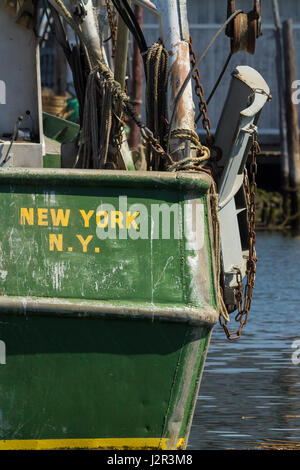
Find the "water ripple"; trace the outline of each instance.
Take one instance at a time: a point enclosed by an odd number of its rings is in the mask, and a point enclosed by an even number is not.
[[[235,343],[225,341],[223,332],[218,325],[214,330],[195,412],[188,449],[240,449],[253,448],[265,440],[300,441],[300,367],[292,364],[292,343],[300,337],[300,314],[299,310],[300,296],[300,240],[277,234],[259,233],[257,244],[257,250],[259,258],[255,297],[252,304],[252,309],[242,339]]]

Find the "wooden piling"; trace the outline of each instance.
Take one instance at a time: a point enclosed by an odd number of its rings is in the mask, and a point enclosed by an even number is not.
[[[296,71],[295,50],[293,34],[293,23],[291,18],[283,23],[283,45],[285,64],[286,92],[286,98],[288,137],[289,165],[289,170],[291,193],[291,200],[292,206],[291,221],[292,229],[295,234],[300,235],[300,158],[299,135],[298,110],[297,106],[292,100],[293,90],[292,86],[296,79]]]
[[[285,94],[284,71],[283,46],[282,29],[278,4],[278,0],[273,0],[273,8],[275,33],[276,51],[276,58],[277,80],[278,89],[279,109],[280,140],[281,156],[281,184],[284,192],[289,186],[289,167],[288,144],[287,131],[286,108]]]
[[[55,48],[54,71],[54,94],[61,96],[65,96],[67,89],[67,63],[65,55],[63,50],[59,43],[55,40]]]

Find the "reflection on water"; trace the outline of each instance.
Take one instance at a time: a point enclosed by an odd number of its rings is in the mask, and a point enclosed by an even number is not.
[[[192,426],[188,449],[250,449],[267,440],[276,441],[300,442],[300,365],[292,365],[292,343],[296,340],[300,340],[300,239],[292,239],[279,234],[259,233],[257,243],[257,250],[259,259],[255,294],[248,323],[244,329],[243,337],[235,343],[228,342],[220,326],[216,326],[213,333]]]

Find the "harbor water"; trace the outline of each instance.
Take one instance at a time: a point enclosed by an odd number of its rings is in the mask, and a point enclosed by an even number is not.
[[[281,441],[286,445],[300,444],[300,240],[277,233],[258,233],[257,252],[259,258],[255,294],[249,319],[241,339],[234,343],[227,341],[222,328],[218,325],[214,328],[192,426],[188,449],[195,450],[252,449],[259,448],[262,443],[275,446]],[[297,350],[295,341],[299,341]]]

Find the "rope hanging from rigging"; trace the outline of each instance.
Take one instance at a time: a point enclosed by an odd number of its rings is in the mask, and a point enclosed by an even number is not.
[[[152,132],[154,136],[163,147],[164,145],[164,140],[167,130],[166,116],[167,104],[167,91],[169,64],[169,56],[168,52],[161,43],[157,42],[150,47],[145,58],[147,83],[146,88],[146,108],[147,126]],[[164,163],[160,157],[160,155],[148,146],[147,159],[147,166],[148,168],[156,171],[164,169]]]

